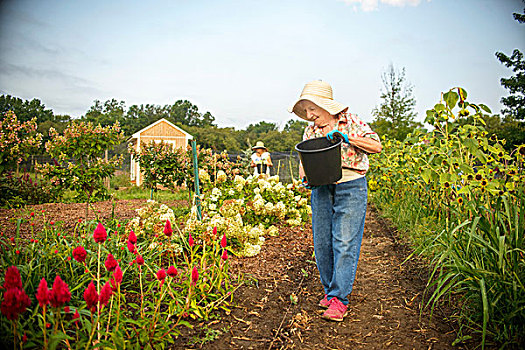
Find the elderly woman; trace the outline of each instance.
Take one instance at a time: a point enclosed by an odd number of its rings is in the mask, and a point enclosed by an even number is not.
[[[323,318],[335,321],[343,321],[349,301],[348,296],[351,293],[355,278],[364,228],[367,200],[367,184],[365,175],[369,167],[368,154],[381,152],[382,148],[378,135],[365,123],[356,116],[348,112],[348,107],[333,100],[331,86],[324,81],[314,81],[305,85],[298,100],[289,110],[301,118],[314,123],[307,126],[304,133],[303,140],[319,137],[327,137],[332,140],[336,134],[344,139],[341,150],[342,158],[342,177],[337,183],[313,187],[311,197],[313,237],[316,262],[325,294],[318,306],[328,309],[323,313]],[[303,169],[300,165],[300,176],[306,184]]]

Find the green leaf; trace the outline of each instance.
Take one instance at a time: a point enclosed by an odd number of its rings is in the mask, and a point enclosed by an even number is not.
[[[449,109],[453,109],[456,105],[459,99],[459,95],[455,92],[453,91],[449,91],[443,95],[445,101]]]
[[[440,103],[438,105],[437,103],[434,107],[435,110],[439,112],[442,111],[443,111],[447,108],[444,107],[446,106]]]
[[[425,169],[421,174],[422,177],[425,183],[428,184],[431,176],[432,171],[429,169]]]
[[[483,110],[488,113],[492,113],[489,107],[484,104],[479,104],[479,107]]]

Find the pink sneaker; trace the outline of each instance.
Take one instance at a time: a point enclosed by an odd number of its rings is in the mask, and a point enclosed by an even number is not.
[[[328,308],[330,306],[330,302],[327,298],[327,297],[326,293],[324,297],[322,300],[320,300],[318,305],[323,308]]]
[[[342,322],[345,316],[346,316],[347,310],[347,306],[345,305],[340,301],[339,301],[337,297],[333,297],[329,302],[330,304],[327,310],[323,313],[322,317],[328,320]]]

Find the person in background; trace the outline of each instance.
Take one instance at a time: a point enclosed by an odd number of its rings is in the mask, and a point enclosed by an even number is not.
[[[262,141],[259,141],[251,148],[256,152],[251,155],[251,167],[254,168],[254,176],[264,175],[269,177],[270,173],[270,167],[273,167],[273,163],[272,163],[270,154]]]
[[[322,81],[313,81],[306,84],[299,98],[289,110],[301,118],[313,123],[305,128],[303,140],[319,137],[327,137],[332,140],[336,137],[344,138],[341,148],[342,164],[342,177],[337,183],[313,187],[309,187],[301,164],[299,172],[307,188],[311,188],[312,225],[315,257],[324,291],[324,297],[319,301],[319,306],[327,309],[321,317],[334,321],[343,321],[346,313],[356,274],[363,234],[367,204],[367,183],[365,175],[369,167],[368,154],[381,152],[382,148],[379,136],[365,123],[356,116],[348,112],[348,107],[334,100],[331,85]]]

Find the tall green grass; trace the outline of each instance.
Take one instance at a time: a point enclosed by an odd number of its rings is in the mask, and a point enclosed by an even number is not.
[[[429,284],[434,290],[428,299],[428,305],[434,306],[445,297],[453,294],[459,298],[457,304],[461,309],[458,315],[461,326],[473,331],[481,331],[483,348],[486,343],[486,337],[489,336],[503,347],[507,345],[524,344],[525,328],[525,252],[524,248],[525,204],[524,198],[515,205],[511,205],[506,197],[502,197],[496,201],[493,212],[480,210],[480,215],[465,221],[450,230],[443,229],[440,234],[426,243],[425,250],[432,251],[434,255],[432,262],[434,267]]]

